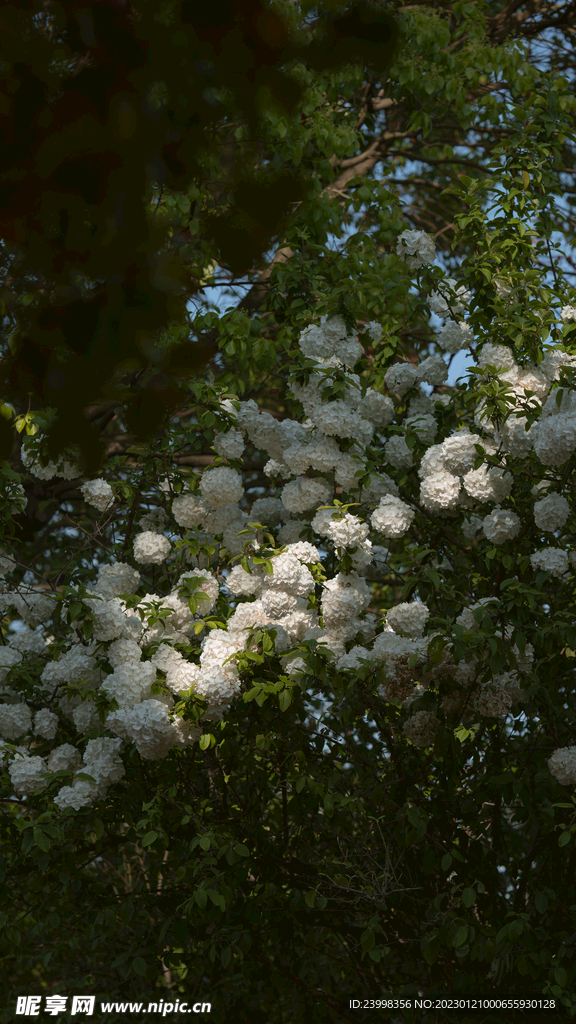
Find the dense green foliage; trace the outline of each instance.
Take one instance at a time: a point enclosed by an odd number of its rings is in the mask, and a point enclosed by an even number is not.
[[[63,779],[23,801],[15,797],[5,772],[0,841],[4,954],[2,1022],[12,1019],[16,994],[94,992],[99,999],[151,999],[157,994],[211,1000],[213,1021],[318,1022],[353,1019],[347,1000],[418,993],[551,995],[576,1015],[574,948],[576,804],[547,769],[549,755],[575,739],[574,660],[576,644],[574,577],[535,572],[528,555],[543,542],[532,521],[533,493],[544,472],[533,451],[526,460],[507,456],[521,528],[516,540],[499,546],[480,536],[463,542],[459,527],[420,508],[413,533],[391,544],[388,568],[373,577],[370,609],[380,620],[389,608],[416,595],[430,607],[433,636],[426,665],[411,665],[413,683],[426,676],[425,710],[452,690],[446,662],[478,659],[493,675],[511,669],[529,642],[536,656],[524,680],[527,700],[503,718],[446,714],[435,743],[423,749],[404,738],[405,706],[378,694],[384,671],[371,665],[348,675],[309,641],[306,685],[287,675],[264,631],[240,664],[244,694],[195,746],[172,750],[163,762],[147,761],[130,747],[125,777],[95,806],[63,812],[51,802]],[[251,399],[280,419],[301,411],[287,392],[290,372],[306,373],[296,343],[301,330],[324,315],[341,315],[363,338],[366,356],[355,368],[365,383],[383,391],[385,370],[400,357],[413,361],[439,351],[428,299],[447,270],[472,293],[467,319],[477,341],[511,346],[519,365],[539,364],[546,344],[574,350],[574,322],[559,323],[558,308],[573,303],[575,4],[484,2],[384,5],[402,29],[402,47],[383,76],[367,63],[320,69],[294,56],[289,73],[303,91],[292,112],[267,106],[256,121],[234,104],[210,127],[221,150],[205,149],[199,167],[186,163],[186,189],[175,179],[147,195],[149,215],[171,226],[164,249],[194,283],[187,313],[154,325],[156,356],[133,379],[144,389],[175,388],[153,440],[142,440],[124,379],[87,411],[104,444],[103,474],[114,484],[114,512],[100,516],[85,504],[74,480],[41,481],[26,474],[15,444],[3,465],[3,542],[55,593],[59,610],[50,629],[58,637],[91,618],[76,597],[103,555],[129,561],[139,513],[170,499],[157,482],[168,475],[177,494],[214,461],[214,433],[223,429],[221,395]],[[435,406],[441,437],[473,421],[480,401],[498,425],[516,401],[495,368],[477,365],[459,387],[436,387],[451,403]],[[275,219],[254,227],[261,191],[230,194],[236,168],[250,168],[250,188],[267,189],[276,175],[303,185],[279,229]],[[59,422],[53,397],[38,387],[30,407],[6,390],[1,414],[19,441]],[[440,264],[411,274],[396,252],[396,238],[408,226],[434,235]],[[166,360],[208,337],[215,349],[204,374],[157,377]],[[287,1],[273,4],[298,39],[335,8]],[[248,503],[273,491],[261,452],[252,444],[241,462]],[[241,266],[207,222],[216,208],[230,231],[256,240]],[[22,277],[5,306],[17,323],[15,304],[41,311],[38,280],[24,290]],[[454,621],[465,607],[497,594],[498,610],[465,628]],[[40,665],[32,661],[10,675],[34,707]],[[574,456],[546,473],[558,491],[572,501]],[[403,499],[419,506],[419,481],[415,467],[394,473]],[[146,591],[169,591],[171,566],[141,568]],[[510,1013],[462,1014],[459,1021],[514,1021]],[[231,559],[196,543],[219,573]],[[19,513],[9,489],[22,482],[29,504]],[[176,530],[180,561],[193,545],[185,529]],[[442,1020],[381,1010],[382,1020]],[[361,334],[374,319],[384,327],[379,343]],[[212,624],[224,623],[231,607],[221,595]],[[418,460],[426,449],[415,430],[406,439]],[[191,722],[203,712],[191,695],[182,709]],[[368,472],[382,467],[382,447],[369,452]],[[573,543],[574,511],[557,543]],[[530,422],[541,414],[527,394],[524,410]],[[60,742],[78,740],[69,721]],[[51,743],[36,739],[33,748],[42,756]],[[396,402],[398,423],[407,411],[403,398]],[[213,287],[228,297],[217,307]],[[570,369],[562,383],[574,390]]]

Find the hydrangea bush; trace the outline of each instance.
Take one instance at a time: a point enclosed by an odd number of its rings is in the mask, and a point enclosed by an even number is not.
[[[354,282],[331,271],[327,248],[321,277],[314,250],[303,228],[293,245],[300,257],[276,268],[267,311],[276,319],[268,349],[235,315],[220,317],[221,362],[212,375],[188,383],[184,402],[149,445],[128,434],[113,438],[99,477],[87,476],[72,443],[59,457],[50,452],[50,409],[29,416],[18,456],[3,466],[1,579],[0,736],[11,841],[52,885],[46,905],[56,916],[82,886],[95,930],[75,937],[88,961],[103,934],[114,937],[114,967],[74,974],[94,988],[113,971],[183,987],[197,962],[222,989],[221,1019],[244,1019],[242,976],[259,992],[259,973],[278,969],[286,1007],[294,984],[316,991],[347,991],[352,974],[399,995],[452,989],[459,994],[539,991],[576,1008],[568,972],[573,931],[560,889],[571,885],[576,773],[574,690],[576,533],[573,476],[576,438],[576,297],[553,253],[547,219],[556,197],[550,168],[558,158],[558,129],[540,109],[517,117],[493,176],[460,177],[447,192],[458,259],[436,258],[439,239],[406,219],[392,194],[378,192],[373,205],[391,204],[383,242],[364,261],[356,238]],[[16,883],[9,889],[14,920],[29,920]],[[26,528],[33,516],[49,526],[38,542]],[[47,933],[26,946],[31,971]],[[456,355],[467,371],[458,381],[452,372]],[[561,142],[575,140],[566,114]],[[213,328],[213,312],[197,321]]]

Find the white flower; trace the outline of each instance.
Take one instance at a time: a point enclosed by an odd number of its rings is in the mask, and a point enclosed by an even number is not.
[[[543,570],[555,577],[562,577],[568,570],[568,555],[565,550],[551,547],[530,554],[530,560],[533,568],[537,570]]]
[[[322,600],[322,611],[325,629],[333,629],[349,625],[367,606],[370,600],[370,592],[364,580],[355,573],[347,575],[339,573],[336,577],[324,583],[324,592]]]
[[[412,269],[419,269],[426,264],[433,263],[436,257],[435,240],[428,234],[422,231],[406,229],[397,239],[396,252],[408,265]]]
[[[431,445],[435,438],[437,431],[437,423],[435,419],[432,415],[419,413],[406,419],[405,424],[407,431],[409,428],[418,435],[419,439],[426,445]]]
[[[151,696],[151,685],[156,681],[156,666],[151,662],[143,662],[139,661],[124,663],[114,669],[113,673],[106,676],[101,686],[101,690],[105,691],[109,697],[117,702],[120,708],[130,707]]]
[[[440,288],[432,293],[429,300],[429,305],[432,311],[438,315],[443,317],[453,313],[456,317],[462,314],[471,297],[471,293],[463,285],[455,289],[456,281],[452,278],[447,278],[442,284]]]
[[[72,771],[78,769],[83,760],[80,753],[72,744],[66,743],[53,748],[46,760],[46,765],[49,771],[54,772],[65,770]]]
[[[242,479],[239,473],[229,467],[222,466],[207,470],[202,475],[200,485],[201,492],[206,501],[216,509],[238,501],[244,494]]]
[[[0,736],[7,740],[15,740],[22,736],[31,729],[32,721],[30,709],[27,704],[22,702],[14,704],[0,704]]]
[[[9,638],[8,643],[9,647],[23,654],[39,655],[44,652],[46,646],[46,642],[43,631],[26,629],[14,634]],[[0,664],[2,664],[1,658],[2,656],[0,650]]]
[[[463,349],[469,349],[473,343],[474,339],[472,330],[466,322],[448,319],[446,323],[439,333],[437,340],[441,348],[450,353],[454,354]]]
[[[470,433],[466,430],[462,430],[445,439],[440,446],[443,465],[450,473],[457,475],[463,474],[471,470],[478,455],[476,451],[476,445],[481,444],[481,439],[478,435]]]
[[[543,498],[534,504],[534,517],[536,526],[545,531],[552,532],[563,527],[568,519],[570,512],[570,508],[568,502],[564,496],[554,492]]]
[[[283,480],[289,479],[291,475],[291,471],[285,463],[280,460],[269,459],[264,466],[263,471],[268,477],[276,477]]]
[[[557,748],[548,760],[548,767],[551,774],[563,785],[572,785],[576,784],[576,745],[563,748]]]
[[[294,513],[303,512],[327,503],[331,496],[331,491],[324,479],[320,478],[312,478],[296,477],[296,479],[285,485],[281,493],[282,502],[287,510]]]
[[[409,362],[398,362],[391,365],[388,369],[384,378],[389,389],[402,396],[412,388],[418,384],[418,372],[415,366]]]
[[[384,447],[386,459],[388,463],[396,468],[402,468],[411,466],[413,462],[412,450],[408,446],[404,437],[400,435],[393,435],[386,443]]]
[[[493,512],[483,519],[483,531],[486,538],[493,543],[500,544],[513,539],[518,535],[521,527],[521,521],[517,515],[513,512],[496,506]]]
[[[411,636],[415,637],[419,637],[423,636],[425,626],[430,614],[427,605],[420,601],[414,601],[398,604],[387,611],[386,622],[397,632],[407,633]]]
[[[430,356],[421,362],[417,367],[417,371],[418,379],[431,385],[440,385],[444,383],[448,376],[448,367],[444,360],[441,356]]]
[[[480,501],[500,502],[510,495],[513,479],[512,475],[497,467],[489,467],[485,464],[475,470],[470,470],[463,478],[464,487],[468,494]]]
[[[189,529],[195,528],[203,525],[209,514],[208,507],[201,497],[195,494],[187,494],[182,496],[175,498],[172,504],[172,513],[177,523],[184,528]]]
[[[419,711],[409,718],[405,723],[402,730],[405,737],[411,741],[415,746],[422,747],[432,746],[440,724],[439,720],[433,712],[423,711]]]
[[[368,657],[368,650],[362,646],[355,646],[350,651],[339,658],[336,664],[338,671],[361,669]]]
[[[564,323],[571,322],[576,320],[576,307],[569,305],[562,307],[561,314],[561,318]]]
[[[169,555],[171,548],[170,542],[166,537],[160,534],[147,531],[136,536],[133,547],[135,560],[142,564],[161,564]]]
[[[562,413],[541,419],[537,426],[537,432],[534,443],[534,451],[543,465],[550,466],[558,466],[564,464],[572,455],[576,449],[576,415],[567,415]]]
[[[242,433],[234,428],[226,432],[217,433],[214,438],[214,447],[219,455],[224,458],[233,459],[240,458],[245,448],[244,439]]]
[[[387,495],[380,499],[378,507],[371,516],[371,523],[374,528],[388,538],[403,537],[410,528],[415,517],[415,512],[405,503],[400,499],[392,495]]]
[[[226,579],[226,586],[235,596],[245,596],[258,595],[262,588],[262,578],[255,572],[249,573],[240,565],[236,565],[230,571]]]
[[[312,325],[303,331],[299,340],[299,346],[304,356],[318,360],[327,359],[334,357],[340,362],[349,366],[353,366],[363,354],[363,349],[353,335],[349,334],[346,324],[340,314],[330,318],[323,316],[318,326]]]
[[[0,682],[3,682],[11,668],[12,668],[22,660],[22,653],[11,645],[0,647]]]
[[[371,340],[377,343],[380,339],[382,335],[383,331],[382,327],[379,323],[375,321],[368,322],[365,327],[365,330]]]
[[[482,347],[478,357],[478,364],[483,368],[489,365],[493,365],[500,368],[504,367],[508,370],[517,369],[517,364],[515,360],[513,351],[507,346],[487,342]]]
[[[47,708],[42,708],[37,711],[34,717],[34,734],[46,739],[52,739],[55,737],[59,722],[58,716]]]
[[[361,398],[357,405],[356,410],[360,415],[368,420],[378,429],[385,427],[393,420],[395,413],[394,405],[391,399],[372,389],[368,388],[365,395]]]
[[[286,507],[279,498],[271,497],[259,498],[254,501],[248,518],[250,522],[259,522],[265,526],[273,527],[279,524],[282,520],[287,518],[286,513]]]
[[[102,512],[106,511],[109,506],[113,503],[114,498],[112,489],[109,483],[102,478],[87,481],[80,489],[85,501],[95,507]]]
[[[157,533],[162,533],[166,528],[168,524],[168,518],[163,508],[155,508],[146,513],[139,521],[139,527],[141,531],[149,531]]]
[[[94,588],[97,592],[107,599],[119,596],[123,594],[133,594],[137,589],[141,578],[139,572],[127,564],[122,562],[101,565],[98,570],[98,576]]]
[[[31,794],[45,788],[48,780],[42,776],[47,775],[47,768],[45,760],[37,755],[32,757],[17,755],[9,764],[8,769],[16,796],[23,796]]]
[[[442,470],[425,477],[422,481],[420,491],[420,497],[423,504],[428,510],[442,514],[452,511],[457,505],[461,489],[460,479],[447,471]]]

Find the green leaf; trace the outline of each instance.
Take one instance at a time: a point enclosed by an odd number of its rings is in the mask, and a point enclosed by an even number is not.
[[[445,854],[442,859],[441,866],[444,871],[448,870],[452,864],[453,860],[452,856],[449,854]]]
[[[548,897],[543,893],[539,893],[535,899],[535,904],[536,908],[540,914],[544,914],[548,906]]]
[[[465,907],[469,908],[473,905],[476,899],[476,893],[475,889],[471,887],[468,887],[463,890],[462,895],[462,901]]]
[[[316,898],[316,890],[311,890],[306,893],[304,898],[306,903],[308,907],[313,908],[315,904]]]
[[[249,857],[249,849],[243,844],[238,843],[234,847],[234,851],[238,856],[245,857]]]
[[[51,844],[49,838],[44,831],[37,827],[38,828],[34,828],[34,842],[42,851],[47,852],[50,848]]]
[[[286,711],[289,707],[292,701],[292,693],[291,689],[285,689],[280,692],[278,696],[278,701],[280,709],[282,712]]]
[[[201,888],[196,891],[194,898],[196,902],[201,909],[205,909],[207,901],[207,897],[206,890]]]
[[[363,950],[368,953],[374,948],[375,944],[375,934],[372,928],[368,927],[362,934],[360,942]]]
[[[205,750],[211,745],[211,733],[204,733],[200,738],[199,743],[200,749]]]
[[[158,833],[155,831],[149,831],[142,840],[142,846],[145,847],[150,846],[158,837]]]
[[[456,930],[453,939],[452,943],[454,948],[458,948],[464,944],[468,936],[468,930],[467,926],[459,926]]]
[[[564,831],[560,836],[558,842],[558,844],[561,848],[571,842],[572,834],[568,831]]]
[[[140,976],[145,976],[147,969],[147,965],[145,960],[138,956],[133,958],[131,966],[134,973]]]

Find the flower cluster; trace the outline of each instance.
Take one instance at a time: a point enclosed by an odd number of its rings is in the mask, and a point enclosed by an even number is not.
[[[430,526],[436,539],[451,531],[458,548],[483,545],[491,559],[511,540],[526,546],[525,532],[533,530],[532,547],[554,534],[554,543],[535,551],[522,547],[525,565],[563,581],[576,560],[563,533],[570,521],[570,506],[551,474],[576,452],[576,391],[558,384],[561,369],[576,362],[562,349],[550,350],[538,366],[519,365],[511,348],[491,341],[476,342],[471,327],[460,318],[472,296],[448,277],[430,297],[430,309],[447,320],[437,334],[438,352],[417,361],[394,361],[370,386],[360,338],[378,341],[383,329],[375,320],[358,333],[339,315],[323,316],[300,333],[301,359],[288,387],[295,418],[263,412],[253,400],[226,399],[218,403],[214,453],[239,467],[217,464],[186,476],[174,468],[136,520],[132,511],[120,562],[101,558],[65,599],[29,574],[20,580],[18,562],[7,550],[0,553],[0,602],[3,610],[27,625],[0,648],[0,735],[16,795],[27,796],[45,789],[55,771],[71,771],[73,779],[56,793],[56,806],[78,808],[94,803],[125,776],[122,752],[129,743],[145,759],[158,760],[189,746],[238,699],[250,676],[250,659],[264,652],[276,660],[276,672],[306,685],[314,657],[329,659],[336,673],[352,673],[372,681],[377,698],[402,708],[402,736],[416,748],[432,747],[445,720],[504,717],[528,696],[524,678],[532,670],[533,652],[500,620],[498,637],[509,661],[508,670],[492,673],[478,648],[457,660],[452,638],[496,631],[500,598],[474,599],[447,623],[410,583],[408,601],[388,597],[406,569],[402,562]],[[489,402],[487,390],[467,418],[455,419],[445,355],[472,348],[480,370],[506,384],[506,401]],[[42,455],[41,438],[24,443],[21,461],[38,480],[74,479],[80,472],[73,462],[50,463]],[[412,271],[434,261],[434,241],[422,231],[404,231],[396,250]],[[82,499],[100,512],[111,512],[118,489],[101,477],[81,484]],[[421,545],[417,572],[436,587],[451,570],[450,561]],[[561,782],[576,781],[573,747],[554,752],[549,769]],[[33,663],[41,698],[25,701],[17,685]],[[527,506],[517,480],[528,458],[535,486]],[[241,461],[248,448],[263,468],[256,486]],[[60,617],[57,638],[38,627],[53,627],[56,601],[75,613]],[[435,637],[442,637],[440,662],[429,645]],[[572,320],[573,307],[564,307],[563,320]]]

